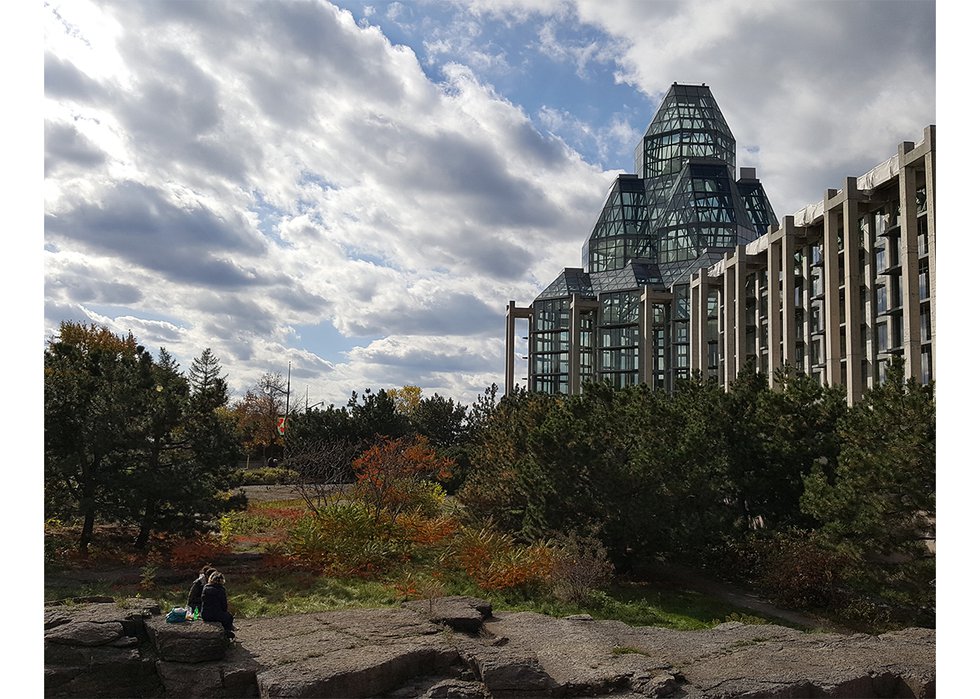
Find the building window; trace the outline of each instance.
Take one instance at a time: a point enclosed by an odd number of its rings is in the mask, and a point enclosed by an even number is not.
[[[810,360],[812,365],[824,364],[824,341],[823,337],[817,337],[812,340],[810,344]]]
[[[920,366],[922,382],[927,383],[933,380],[931,350],[930,346],[922,349],[921,355]]]
[[[876,301],[876,313],[880,315],[885,313],[888,311],[887,296],[885,285],[879,285],[875,287]]]
[[[813,268],[810,279],[810,292],[811,296],[821,296],[824,292],[822,268]]]
[[[885,383],[887,374],[888,360],[880,360],[876,362],[877,373],[876,371],[876,380],[878,385],[881,385]]]
[[[899,241],[899,236],[893,236],[888,239],[889,257],[888,263],[891,268],[900,264]]]
[[[928,230],[928,217],[923,215],[917,219],[917,233],[918,253],[921,255],[929,253]]]
[[[675,366],[680,369],[686,369],[688,366],[688,345],[677,345],[675,348]]]
[[[883,352],[889,349],[887,325],[885,321],[877,324],[876,328],[877,332],[877,352]]]
[[[902,280],[901,275],[893,275],[891,278],[891,294],[892,302],[891,309],[899,308],[903,306],[902,283],[901,285]]]
[[[928,304],[924,304],[920,310],[920,342],[927,342],[931,341],[931,312]]]
[[[816,333],[823,332],[824,328],[823,304],[819,301],[817,301],[812,304],[810,317],[811,333]]]
[[[903,335],[902,313],[898,313],[893,317],[892,324],[892,346],[894,349],[898,349],[902,347],[904,342]]]
[[[919,296],[920,300],[929,298],[930,294],[929,273],[929,265],[928,260],[919,260],[919,273],[918,277],[919,281]]]
[[[878,274],[886,268],[885,251],[885,245],[883,239],[880,238],[875,241],[875,273]]]
[[[674,284],[673,289],[675,300],[675,320],[687,320],[690,316],[690,310],[689,289],[686,284]]]

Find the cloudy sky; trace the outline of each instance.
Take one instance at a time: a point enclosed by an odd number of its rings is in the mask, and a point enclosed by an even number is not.
[[[924,1],[861,2],[558,0],[480,0],[449,2],[220,2],[44,1],[44,334],[48,339],[63,320],[102,323],[153,348],[166,346],[184,365],[209,346],[223,362],[234,391],[241,392],[266,371],[292,371],[294,395],[341,404],[352,391],[412,384],[470,403],[491,382],[502,383],[504,310],[509,299],[526,304],[566,266],[575,266],[613,177],[633,170],[633,149],[672,81],[709,84],[737,140],[737,165],[756,167],[779,217],[793,212],[893,154],[901,140],[920,141],[923,127],[935,121],[935,3]]]

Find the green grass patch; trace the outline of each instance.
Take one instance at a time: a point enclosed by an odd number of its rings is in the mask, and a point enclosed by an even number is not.
[[[497,611],[532,611],[558,617],[587,613],[598,619],[618,620],[634,626],[656,626],[682,630],[711,628],[724,620],[769,623],[760,617],[751,617],[721,601],[688,591],[670,591],[639,583],[619,584],[593,595],[589,601],[580,605],[559,602],[540,592],[533,595],[486,593],[465,581],[449,579],[441,582],[440,594],[459,594],[488,599]],[[230,573],[227,591],[230,603],[240,618],[272,617],[340,609],[396,606],[405,599],[399,588],[400,578],[391,577],[381,580],[341,579],[301,572],[261,574],[239,577]],[[184,585],[158,585],[150,589],[141,589],[138,584],[116,585],[106,582],[45,586],[45,600],[95,595],[105,595],[119,598],[140,596],[157,600],[164,609],[184,605],[191,579]]]

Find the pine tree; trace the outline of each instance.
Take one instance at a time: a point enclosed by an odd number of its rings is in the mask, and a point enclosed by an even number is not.
[[[188,377],[195,405],[196,410],[211,410],[225,405],[228,400],[227,376],[222,376],[220,363],[210,348],[206,348],[201,355],[193,360]]]

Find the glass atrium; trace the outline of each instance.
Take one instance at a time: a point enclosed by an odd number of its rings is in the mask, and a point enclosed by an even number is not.
[[[547,393],[578,393],[585,381],[606,380],[619,387],[639,383],[669,390],[676,379],[689,376],[689,283],[692,274],[721,260],[725,253],[762,235],[777,222],[763,187],[750,168],[735,180],[735,140],[708,86],[673,84],[635,150],[636,174],[619,175],[612,183],[591,234],[582,249],[582,268],[566,268],[532,303],[529,328],[529,389]]]

